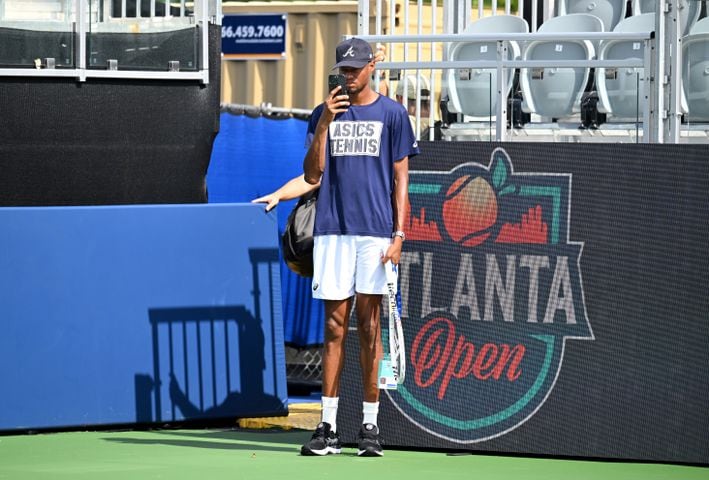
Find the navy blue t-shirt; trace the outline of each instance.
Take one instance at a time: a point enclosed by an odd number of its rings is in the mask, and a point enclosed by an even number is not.
[[[387,97],[381,95],[370,105],[351,105],[346,112],[337,115],[329,127],[326,149],[326,162],[318,198],[314,231],[315,235],[339,234],[390,237],[393,230],[392,194],[393,190],[393,167],[395,162],[420,153],[405,107]],[[307,131],[306,148],[311,144],[316,126],[324,108],[322,103],[312,113]]]

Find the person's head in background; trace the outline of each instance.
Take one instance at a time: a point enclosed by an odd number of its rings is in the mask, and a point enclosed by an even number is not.
[[[386,72],[381,70],[376,70],[372,76],[370,82],[370,88],[384,96],[389,96],[388,84],[386,80]],[[386,58],[386,46],[378,42],[374,54],[374,63],[384,61]],[[376,77],[379,76],[379,83],[377,87]]]
[[[419,85],[418,79],[420,79],[420,116],[423,118],[428,118],[430,110],[430,98],[431,94],[428,80],[422,75],[407,75],[406,77],[399,80],[396,91],[396,100],[407,107],[409,115],[416,115],[416,102],[418,85]],[[403,92],[406,87],[406,94]]]

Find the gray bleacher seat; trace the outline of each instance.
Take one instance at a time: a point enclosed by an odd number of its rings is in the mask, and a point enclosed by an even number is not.
[[[692,34],[709,33],[709,17],[705,17],[693,25],[689,33]]]
[[[544,117],[562,118],[580,111],[580,103],[589,75],[589,68],[585,67],[563,68],[555,67],[545,68],[521,68],[520,85],[524,101],[522,107],[524,111],[538,114]],[[524,49],[523,60],[590,60],[596,57],[593,42],[586,40],[539,41],[532,40]],[[563,16],[553,17],[540,26],[538,33],[599,32],[603,30],[603,24],[598,17],[588,14],[568,14]]]
[[[495,117],[498,99],[497,90],[497,73],[495,68],[488,69],[474,68],[470,70],[469,79],[457,69],[451,69],[446,73],[449,99],[449,108],[453,111],[472,117],[487,118]],[[527,23],[522,17],[507,15],[497,15],[481,18],[467,27],[463,33],[529,33],[529,28]],[[497,60],[497,43],[493,41],[485,42],[461,42],[453,44],[450,53],[450,59],[454,61]],[[507,59],[517,59],[520,55],[520,49],[516,42],[509,42]],[[513,74],[509,72],[507,82],[507,87],[503,98],[507,98],[512,86]]]
[[[603,23],[604,31],[611,31],[625,17],[626,7],[626,0],[561,0],[557,5],[557,15],[561,16],[569,14],[578,13],[591,14],[599,18]]]
[[[645,103],[642,97],[644,69],[640,67],[622,67],[615,69],[616,74],[614,79],[612,75],[606,76],[606,71],[613,71],[606,68],[596,68],[596,82],[599,98],[598,108],[600,112],[606,113],[615,120],[624,120],[641,121]],[[601,42],[598,58],[602,60],[639,59],[644,59],[644,42],[637,40],[609,40]],[[650,32],[655,30],[655,13],[648,13],[626,18],[615,27],[613,32]]]
[[[689,34],[683,38],[682,45],[682,110],[686,113],[686,117],[689,122],[709,122],[709,16],[694,24]]]
[[[696,62],[701,56],[701,44],[698,35],[703,34],[709,34],[709,17],[704,17],[693,25],[690,31],[690,35],[694,38],[687,36],[683,37],[683,61],[682,74],[681,111],[688,114],[689,109],[685,83],[687,82],[690,68],[688,55],[693,55],[693,61]],[[695,45],[692,50],[697,53],[687,53],[685,42],[690,39]],[[695,66],[694,74],[696,75],[699,71]],[[701,76],[695,79],[700,80]],[[709,76],[709,71],[706,72]],[[695,108],[695,115],[697,111]]]
[[[692,27],[698,20],[701,10],[701,3],[697,0],[676,0],[678,8],[681,28],[682,28],[681,35],[687,35],[690,31]],[[638,15],[646,13],[656,13],[657,4],[657,0],[633,0],[632,5],[632,9],[633,15]]]

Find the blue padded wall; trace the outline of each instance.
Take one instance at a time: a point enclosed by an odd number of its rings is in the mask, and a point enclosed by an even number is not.
[[[0,386],[0,430],[47,428],[105,424],[165,422],[205,418],[226,418],[287,413],[287,405],[276,216],[253,204],[201,205],[189,205],[22,208],[0,208]]]
[[[253,118],[244,115],[236,116],[224,112],[221,116],[221,129],[215,140],[207,176],[209,203],[236,202],[247,202],[274,191],[290,179],[303,173],[302,164],[305,153],[305,141],[307,122],[296,119],[283,119],[275,120],[261,117]],[[281,261],[282,295],[284,322],[284,336],[286,344],[296,347],[308,347],[322,344],[324,332],[324,306],[322,301],[313,299],[311,291],[311,279],[301,277],[292,272]],[[276,209],[278,217],[279,231],[283,231],[288,216],[297,201],[292,200],[280,203]]]

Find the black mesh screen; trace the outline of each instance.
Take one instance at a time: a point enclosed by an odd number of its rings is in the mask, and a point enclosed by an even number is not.
[[[0,105],[4,106],[0,119],[0,206],[129,204],[140,203],[186,203],[205,202],[207,197],[205,177],[215,136],[219,128],[220,31],[218,26],[210,25],[209,53],[210,82],[204,85],[197,81],[96,79],[79,82],[72,78],[0,77]]]
[[[422,154],[411,161],[410,188],[411,209],[400,273],[407,352],[407,379],[401,390],[382,394],[379,424],[386,444],[399,446],[696,463],[709,463],[709,318],[709,254],[706,241],[709,227],[709,171],[705,146],[659,145],[508,144],[439,142],[422,144]],[[348,358],[342,383],[338,428],[345,441],[353,444],[362,413],[356,332],[352,331],[347,342]]]

